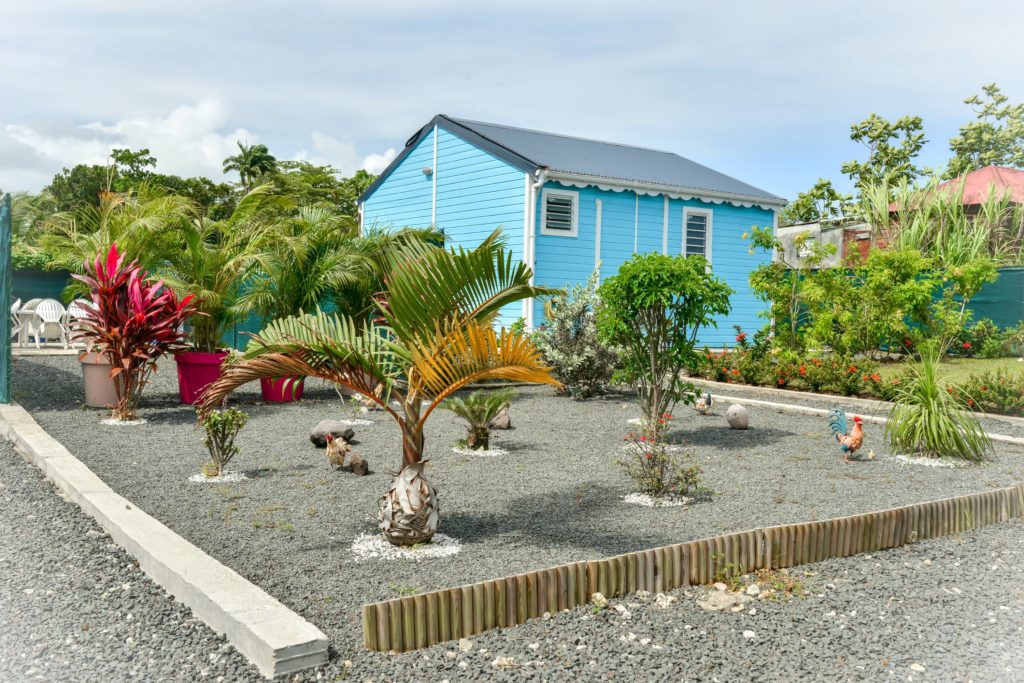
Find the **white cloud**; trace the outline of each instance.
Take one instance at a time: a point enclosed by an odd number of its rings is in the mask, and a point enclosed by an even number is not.
[[[372,153],[364,156],[360,154],[353,143],[347,140],[338,139],[315,130],[311,135],[313,153],[303,149],[296,155],[297,159],[323,165],[329,165],[337,169],[342,176],[348,176],[360,169],[364,169],[373,174],[379,174],[395,157],[398,151],[394,148],[388,148],[384,153]]]
[[[5,128],[8,138],[29,148],[39,157],[57,166],[71,166],[79,163],[104,164],[112,148],[148,149],[158,159],[158,169],[163,172],[188,176],[201,175],[217,178],[222,176],[222,160],[237,151],[236,141],[256,142],[259,137],[243,128],[228,129],[230,110],[226,104],[216,99],[204,99],[194,106],[182,105],[175,108],[167,116],[129,118],[110,123],[95,121],[62,132],[44,132],[23,124],[8,124]]]

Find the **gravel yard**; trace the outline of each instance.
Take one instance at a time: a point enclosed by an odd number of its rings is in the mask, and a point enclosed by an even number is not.
[[[376,504],[400,458],[398,431],[385,414],[370,414],[376,424],[356,428],[357,451],[368,459],[373,473],[364,479],[332,470],[307,436],[319,419],[346,417],[332,389],[308,382],[305,400],[294,405],[262,405],[257,388],[239,393],[235,404],[253,416],[237,440],[243,451],[228,468],[247,473],[249,480],[225,485],[189,483],[206,456],[190,408],[178,405],[173,363],[167,363],[143,399],[141,414],[149,423],[135,427],[102,427],[98,411],[81,408],[81,376],[74,357],[21,357],[14,360],[14,396],[48,430],[113,488],[325,630],[336,650],[327,678],[344,672],[344,660],[353,661],[355,679],[456,679],[474,672],[520,680],[524,671],[491,666],[497,655],[541,661],[539,678],[599,677],[604,672],[648,678],[748,678],[752,661],[769,677],[877,678],[885,667],[896,675],[931,676],[938,672],[998,680],[1014,662],[997,656],[999,639],[1012,644],[1021,640],[1022,525],[1018,523],[864,558],[831,561],[810,567],[822,587],[804,600],[757,603],[757,615],[703,612],[688,597],[667,611],[638,600],[629,621],[607,612],[583,621],[571,614],[475,639],[471,653],[450,645],[396,657],[362,651],[358,608],[365,602],[759,526],[813,520],[971,492],[1024,480],[1024,451],[1001,446],[993,462],[963,470],[902,466],[885,450],[879,426],[867,425],[865,451],[874,450],[875,461],[846,465],[829,437],[826,420],[750,408],[752,430],[737,433],[725,427],[723,403],[706,419],[680,407],[675,434],[704,470],[703,484],[715,492],[711,500],[684,508],[645,508],[621,502],[632,486],[615,465],[630,418],[639,414],[626,395],[578,404],[544,389],[524,389],[511,409],[514,431],[498,432],[492,443],[510,454],[488,459],[452,453],[451,446],[464,434],[456,417],[439,411],[427,426],[428,475],[441,492],[442,532],[462,542],[461,553],[420,562],[357,560],[350,548],[357,535],[376,532]],[[958,623],[966,632],[957,638],[938,631]],[[933,555],[940,568],[924,570],[915,563]],[[998,557],[978,560],[975,543]],[[954,572],[942,558],[955,556],[962,566]],[[959,656],[976,635],[978,642],[967,656]],[[913,662],[925,667],[924,674],[907,668]],[[619,641],[633,631],[638,641]],[[946,595],[943,586],[964,591]],[[988,610],[998,619],[990,628]]]

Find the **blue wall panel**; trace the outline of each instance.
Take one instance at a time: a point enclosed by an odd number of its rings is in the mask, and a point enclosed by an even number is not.
[[[432,198],[432,178],[423,173],[423,168],[433,166],[433,131],[421,141],[363,204],[363,224],[365,228],[377,227],[395,229],[406,227],[424,228],[431,226]]]

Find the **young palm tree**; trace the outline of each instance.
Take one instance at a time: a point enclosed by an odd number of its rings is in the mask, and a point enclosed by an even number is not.
[[[469,384],[490,378],[557,385],[528,334],[492,329],[494,318],[502,307],[525,298],[550,294],[554,291],[530,285],[531,270],[515,260],[499,239],[500,228],[476,249],[451,251],[422,243],[409,242],[395,254],[378,311],[384,324],[360,325],[350,317],[319,312],[274,321],[241,358],[227,367],[222,377],[209,387],[200,411],[202,416],[219,407],[237,387],[257,379],[290,376],[318,377],[346,387],[375,402],[395,419],[403,434],[401,467],[390,489],[381,500],[379,519],[384,536],[393,544],[406,545],[428,542],[437,529],[439,517],[433,488],[424,477],[424,423],[447,397]]]
[[[45,232],[40,240],[42,248],[52,255],[54,264],[73,273],[83,274],[85,262],[93,260],[98,253],[107,253],[114,242],[127,260],[137,261],[144,270],[157,273],[166,258],[177,246],[175,230],[195,218],[195,207],[189,199],[169,193],[165,190],[148,184],[143,184],[135,191],[120,193],[109,191],[101,193],[98,206],[84,205],[73,211],[57,213],[50,217],[44,228]],[[69,286],[72,291],[84,292],[84,286],[76,282]]]
[[[239,154],[230,156],[223,160],[223,173],[234,171],[239,173],[240,180],[247,193],[252,190],[254,181],[277,170],[277,159],[269,153],[268,147],[262,144],[250,145],[237,141],[236,143],[239,149]]]
[[[241,199],[230,216],[220,221],[211,221],[199,214],[190,221],[181,224],[177,233],[178,246],[168,252],[166,262],[160,270],[171,287],[180,294],[191,294],[197,299],[199,315],[191,319],[193,348],[198,352],[213,353],[219,349],[225,332],[245,315],[241,300],[246,280],[256,265],[259,252],[273,239],[268,236],[268,215],[276,215],[291,208],[291,201],[273,194],[271,185],[263,185],[255,188]]]
[[[491,423],[502,411],[508,407],[515,393],[512,388],[493,391],[481,390],[475,391],[465,397],[453,397],[444,401],[441,407],[454,413],[467,422],[467,428],[466,447],[473,450],[485,450],[489,449],[490,427]]]

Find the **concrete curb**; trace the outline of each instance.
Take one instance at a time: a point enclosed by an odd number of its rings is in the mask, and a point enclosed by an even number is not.
[[[831,413],[831,409],[822,409],[799,405],[728,396],[719,394],[715,398],[721,401],[738,404],[754,405],[774,409],[781,413],[797,414],[826,417]],[[1020,446],[1024,446],[1024,438],[986,432],[993,442],[997,442]],[[887,418],[868,415],[862,415],[863,422],[883,425],[887,423]]]
[[[267,677],[290,673],[325,663],[328,658],[328,639],[321,631],[258,587],[200,550],[114,491],[48,433],[20,405],[0,405],[0,433],[30,462],[39,467],[64,495],[96,520],[113,539],[137,560],[147,575],[185,605],[214,630],[222,634]]]

